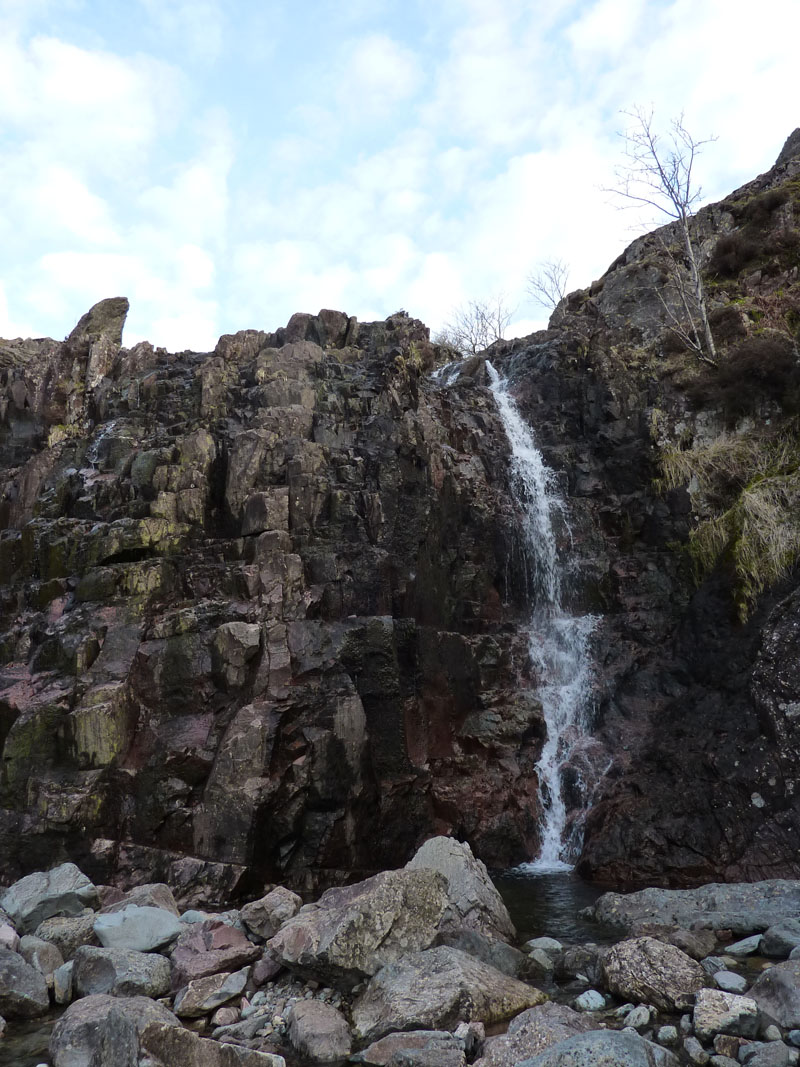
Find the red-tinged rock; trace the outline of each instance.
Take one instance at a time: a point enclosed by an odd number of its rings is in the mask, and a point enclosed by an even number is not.
[[[196,979],[226,971],[234,971],[259,959],[263,951],[261,947],[252,944],[241,931],[217,920],[207,920],[193,925],[178,940],[170,955],[172,966],[172,988],[176,990]]]

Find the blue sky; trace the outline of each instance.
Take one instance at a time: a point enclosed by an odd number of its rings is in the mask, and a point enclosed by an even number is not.
[[[646,221],[620,210],[606,192],[622,149],[620,110],[641,103],[665,121],[682,111],[696,136],[718,135],[703,154],[698,172],[708,198],[716,198],[771,166],[786,136],[800,123],[796,78],[799,0],[509,0],[298,0],[294,4],[264,0],[0,0],[0,336],[64,336],[93,301],[124,294],[132,301],[125,343],[145,338],[172,349],[213,347],[218,334],[251,327],[274,329],[295,312],[334,307],[366,320],[404,308],[436,329],[465,300],[502,294],[516,311],[514,332],[526,332],[547,317],[525,294],[525,278],[540,260],[558,257],[569,263],[572,288],[596,279]]]

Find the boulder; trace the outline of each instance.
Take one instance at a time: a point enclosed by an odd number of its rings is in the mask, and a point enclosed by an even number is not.
[[[227,971],[231,972],[256,961],[262,954],[262,949],[251,943],[241,931],[219,920],[208,920],[191,925],[181,935],[169,954],[172,964],[172,987],[175,991],[195,979]]]
[[[17,951],[20,940],[19,936],[12,926],[7,921],[0,924],[0,947],[12,951]]]
[[[553,1045],[537,1056],[519,1062],[517,1067],[679,1067],[679,1060],[673,1053],[637,1035],[619,1032],[597,1030],[574,1036]]]
[[[718,988],[724,991],[738,994],[742,994],[746,992],[748,988],[748,982],[744,977],[734,972],[723,969],[715,972],[713,976],[715,982]]]
[[[800,919],[792,918],[769,927],[762,936],[760,950],[763,955],[771,957],[787,958],[794,948],[800,945]]]
[[[800,1027],[800,960],[789,960],[772,967],[762,973],[749,991],[749,995],[762,1011],[780,1026],[790,1029]]]
[[[440,1053],[453,1052],[464,1054],[464,1042],[449,1031],[419,1030],[400,1033],[392,1033],[372,1043],[361,1054],[361,1061],[371,1067],[385,1067],[397,1052],[410,1050],[431,1051]]]
[[[579,974],[585,976],[590,983],[598,983],[603,976],[602,963],[606,953],[606,948],[590,943],[580,945],[576,945],[566,949],[561,957],[556,960],[555,974],[562,979],[576,978]]]
[[[285,1060],[280,1056],[231,1044],[222,1044],[213,1040],[202,1038],[189,1030],[155,1021],[144,1028],[140,1038],[140,1049],[147,1057],[153,1067],[285,1067]]]
[[[50,975],[57,969],[63,965],[65,961],[59,949],[54,945],[33,935],[24,935],[20,942],[18,951],[28,963],[45,976]]]
[[[141,952],[149,952],[162,948],[178,938],[185,928],[178,917],[171,911],[157,907],[129,904],[121,909],[98,915],[94,923],[94,931],[102,947]]]
[[[288,1040],[302,1059],[320,1062],[327,1062],[344,1059],[350,1055],[352,1042],[348,1025],[343,1015],[332,1005],[320,1000],[310,999],[297,1002],[291,1006],[286,1014],[288,1025]]]
[[[522,1012],[510,1021],[506,1035],[490,1038],[486,1043],[482,1058],[476,1061],[475,1067],[514,1067],[519,1061],[539,1054],[551,1046],[577,1034],[587,1032],[593,1028],[593,1022],[565,1005],[547,1002]]]
[[[553,973],[553,962],[548,956],[537,950],[527,955],[504,941],[494,939],[476,930],[462,927],[441,932],[437,936],[435,944],[456,948],[513,977],[533,977]]]
[[[249,931],[257,936],[267,940],[274,936],[283,924],[293,917],[302,905],[302,899],[295,893],[279,885],[261,898],[245,905],[241,910],[241,920]]]
[[[58,915],[73,916],[81,914],[86,906],[96,906],[98,902],[97,890],[88,878],[72,863],[65,863],[47,872],[38,872],[20,879],[0,895],[0,906],[6,913],[19,934],[33,932],[43,920]]]
[[[728,929],[738,936],[765,930],[787,918],[800,914],[800,880],[773,879],[752,883],[710,884],[693,889],[671,890],[649,888],[630,894],[608,893],[602,895],[585,914],[599,922],[624,931],[633,930],[638,923],[653,922],[666,926],[690,928],[695,924],[717,930]]]
[[[124,893],[119,899],[102,907],[101,912],[105,914],[123,910],[131,905],[158,908],[170,912],[174,915],[179,916],[180,912],[174,896],[169,886],[164,883],[146,883],[132,888]]]
[[[172,1027],[180,1027],[179,1021],[166,1007],[145,997],[122,998],[105,995],[95,995],[76,1001],[68,1007],[54,1026],[49,1045],[54,1067],[95,1067],[112,1063],[116,1067],[128,1067],[129,1062],[136,1066],[137,1060],[129,1058],[138,1054],[137,1036],[152,1022]],[[119,1054],[114,1059],[103,1055],[115,1043]],[[128,1049],[120,1050],[119,1046],[124,1044]]]
[[[358,884],[326,891],[317,903],[304,906],[268,943],[271,951],[280,963],[300,975],[344,988],[350,988],[386,964],[403,956],[425,949],[433,943],[439,923],[447,905],[446,882],[444,876],[430,869],[386,871]]]
[[[475,858],[469,845],[450,837],[438,836],[425,842],[406,866],[407,870],[432,869],[440,872],[447,879],[448,905],[440,924],[441,931],[464,929],[475,930],[492,938],[508,941],[515,940],[516,932],[503,900],[491,880],[484,862]]]
[[[716,946],[717,940],[712,930],[698,927],[692,931],[679,927],[672,927],[660,925],[656,923],[636,923],[630,933],[632,937],[651,937],[673,945],[680,949],[692,958],[699,961],[713,952]]]
[[[81,997],[100,994],[130,997],[143,996],[156,998],[166,995],[170,988],[170,963],[163,955],[87,946],[82,946],[76,953],[73,962],[73,984],[76,994]]]
[[[194,980],[178,992],[175,998],[173,1009],[178,1016],[184,1018],[194,1018],[207,1014],[236,997],[242,994],[247,984],[249,967],[233,973],[222,973]]]
[[[716,1034],[720,1033],[746,1037],[754,1037],[758,1030],[759,1016],[759,1008],[754,999],[714,989],[704,989],[697,992],[693,1014],[693,1025],[697,1037],[704,1041],[708,1041]]]
[[[352,1013],[355,1033],[359,1039],[372,1041],[394,1030],[417,1029],[450,1029],[463,1020],[478,1019],[487,1024],[503,1021],[548,999],[541,991],[511,978],[456,949],[440,947],[406,955],[398,961],[384,966],[370,981],[366,989],[353,1004]]]
[[[693,995],[705,986],[707,977],[702,967],[677,947],[646,937],[621,942],[611,948],[603,959],[603,971],[608,989],[624,999],[653,1004],[662,1011],[676,1011],[691,1004]]]
[[[73,957],[78,948],[85,944],[92,945],[99,945],[94,929],[96,913],[90,909],[86,909],[83,915],[72,917],[53,917],[45,920],[36,928],[35,936],[56,946],[67,961]]]
[[[49,1008],[49,997],[44,975],[25,961],[21,955],[8,949],[0,949],[0,1014],[8,1018],[32,1018],[45,1014]]]

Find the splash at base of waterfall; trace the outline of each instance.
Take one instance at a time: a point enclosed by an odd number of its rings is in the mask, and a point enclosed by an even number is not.
[[[572,614],[562,603],[563,568],[558,553],[556,522],[566,529],[566,503],[558,491],[554,472],[547,467],[503,380],[487,360],[491,387],[511,448],[512,490],[523,513],[526,553],[531,571],[534,607],[529,630],[529,654],[535,674],[535,689],[541,703],[548,736],[536,767],[543,814],[540,856],[524,867],[532,871],[562,871],[572,869],[570,861],[578,855],[582,841],[583,818],[590,788],[589,764],[591,701],[591,675],[590,636],[597,620],[593,616]]]

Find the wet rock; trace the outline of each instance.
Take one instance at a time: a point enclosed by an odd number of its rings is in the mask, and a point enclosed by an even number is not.
[[[98,915],[94,923],[94,932],[103,947],[142,952],[148,952],[162,948],[178,938],[185,928],[174,913],[157,907],[128,904],[124,908]]]
[[[762,936],[760,950],[762,954],[771,957],[787,958],[795,947],[800,946],[800,919],[786,919],[781,923],[769,927]]]
[[[49,997],[44,975],[26,962],[20,954],[7,949],[0,949],[0,1013],[7,1018],[33,1018],[45,1014],[49,1008]]]
[[[576,1035],[549,1047],[546,1051],[530,1059],[521,1061],[517,1067],[678,1067],[679,1061],[674,1054],[636,1035],[610,1031],[592,1031],[585,1034]]]
[[[283,924],[294,916],[302,905],[302,899],[295,893],[280,886],[275,888],[258,900],[247,904],[241,910],[241,919],[250,932],[266,940],[274,936]]]
[[[516,937],[516,932],[502,898],[492,882],[484,863],[475,858],[469,845],[449,837],[439,836],[426,841],[407,864],[406,869],[431,869],[439,871],[447,880],[449,904],[439,926],[443,932],[463,928],[475,930],[489,937],[509,941]]]
[[[561,1004],[547,1002],[522,1012],[511,1020],[506,1034],[488,1039],[481,1059],[476,1061],[476,1067],[513,1067],[521,1061],[539,1054],[551,1046],[572,1036],[591,1030],[595,1024],[584,1016]]]
[[[687,928],[696,923],[705,924],[715,930],[730,929],[736,934],[750,934],[754,931],[761,931],[800,912],[800,881],[774,879],[755,883],[711,884],[694,889],[668,890],[649,888],[630,894],[606,893],[588,910],[596,920],[622,930],[632,929],[637,923],[654,922],[662,925]]]
[[[207,920],[190,926],[181,935],[171,951],[170,956],[172,967],[172,988],[177,990],[195,979],[227,971],[232,971],[254,962],[262,955],[262,949],[252,944],[241,931],[217,920]]]
[[[320,1062],[328,1062],[345,1058],[350,1055],[352,1043],[349,1028],[343,1015],[331,1005],[319,1000],[304,1000],[292,1005],[286,1016],[288,1024],[288,1038],[293,1048],[305,1059]]]
[[[800,1026],[800,960],[789,960],[771,967],[760,975],[749,991],[749,995],[757,1004],[763,1013],[780,1026],[791,1029]]]
[[[718,990],[703,989],[697,992],[693,1014],[693,1024],[696,1035],[702,1040],[709,1040],[719,1033],[745,1037],[754,1037],[758,1030],[759,1016],[759,1007],[753,998],[747,998]]]
[[[176,1015],[183,1018],[195,1018],[207,1014],[243,993],[247,983],[249,969],[245,968],[233,973],[223,973],[196,979],[179,991],[174,1000],[173,1009]]]
[[[170,988],[170,963],[163,955],[88,946],[83,946],[77,950],[73,962],[73,985],[78,996],[84,997],[96,994],[107,994],[126,997],[142,996],[155,998],[166,995]]]
[[[371,979],[366,989],[354,1003],[352,1013],[355,1035],[362,1040],[375,1040],[394,1029],[438,1029],[454,1027],[458,1022],[476,1018],[488,1024],[504,1020],[548,999],[540,991],[506,976],[456,949],[442,947],[405,955],[397,962],[386,965]]]
[[[56,915],[73,916],[81,914],[87,905],[94,906],[98,903],[97,890],[88,878],[72,863],[65,863],[49,871],[33,873],[17,881],[0,895],[0,906],[8,915],[18,933],[22,934],[34,931],[42,921]]]
[[[113,1064],[117,1067],[128,1067],[129,1062],[135,1065],[138,1051],[138,1035],[152,1022],[179,1028],[179,1021],[169,1010],[158,1003],[145,997],[129,998],[97,995],[78,1000],[69,1006],[54,1026],[49,1045],[54,1067],[94,1067],[98,1064]],[[104,1054],[116,1044],[117,1048],[113,1059]]]
[[[284,966],[301,975],[346,988],[373,974],[386,963],[428,947],[436,936],[438,925],[447,905],[446,882],[442,874],[429,869],[386,871],[365,881],[341,889],[337,888],[326,891],[317,903],[305,906],[269,942],[269,950]]]
[[[616,944],[604,957],[603,970],[608,988],[622,998],[653,1004],[662,1011],[675,1011],[692,1003],[692,995],[706,985],[706,973],[699,964],[675,947],[649,938],[638,938]]]

